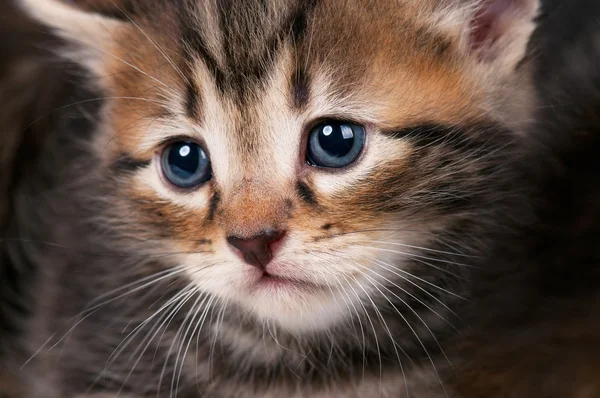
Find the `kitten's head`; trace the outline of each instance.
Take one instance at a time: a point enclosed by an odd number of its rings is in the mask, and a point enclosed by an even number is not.
[[[519,137],[518,125],[528,116],[529,92],[526,64],[522,62],[538,3],[534,0],[233,1],[110,1],[20,0],[27,11],[67,41],[60,54],[90,70],[90,83],[106,97],[93,149],[112,185],[113,212],[127,221],[117,223],[124,233],[152,241],[152,247],[139,246],[141,253],[169,252],[164,264],[184,266],[187,277],[197,288],[291,330],[322,329],[337,324],[344,317],[377,305],[422,297],[422,301],[433,303],[450,288],[443,283],[460,278],[469,256],[483,247],[483,227],[505,194],[494,189],[503,181],[511,142]]]

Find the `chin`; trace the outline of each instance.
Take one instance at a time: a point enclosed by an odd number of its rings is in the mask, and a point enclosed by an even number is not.
[[[348,309],[343,298],[332,289],[326,286],[306,285],[297,286],[292,282],[274,282],[270,281],[261,286],[251,288],[249,292],[243,294],[240,301],[244,309],[252,312],[259,321],[274,324],[293,334],[303,334],[328,330],[332,329],[343,322],[348,313]]]
[[[237,265],[226,270],[213,268],[193,277],[193,282],[198,286],[199,290],[212,294],[219,298],[221,302],[236,304],[240,309],[245,319],[254,319],[260,324],[275,325],[293,334],[306,334],[323,331],[330,330],[343,323],[350,313],[347,302],[348,298],[342,294],[339,289],[330,283],[310,281],[298,275],[282,272],[280,276]]]

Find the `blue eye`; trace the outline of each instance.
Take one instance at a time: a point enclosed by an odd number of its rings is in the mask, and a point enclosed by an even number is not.
[[[310,165],[328,168],[341,168],[350,164],[356,160],[360,154],[365,143],[365,131],[363,127],[348,122],[332,121],[327,121],[314,128],[311,132],[308,141],[307,159]]]
[[[164,149],[161,158],[161,164],[165,177],[174,185],[181,188],[192,188],[204,183],[212,178],[212,174],[210,161],[205,151],[197,144],[190,142],[175,142]]]

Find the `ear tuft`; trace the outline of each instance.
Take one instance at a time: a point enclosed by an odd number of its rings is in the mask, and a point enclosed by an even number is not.
[[[51,29],[60,37],[73,44],[73,49],[62,51],[61,55],[90,68],[95,72],[101,72],[102,60],[111,49],[120,30],[128,24],[119,20],[84,11],[62,1],[58,0],[18,0],[20,7],[32,18],[43,25]]]
[[[468,43],[469,51],[473,53],[483,62],[493,63],[502,68],[514,68],[525,55],[529,39],[535,28],[535,20],[539,6],[539,0],[479,0],[475,6],[469,26]]]

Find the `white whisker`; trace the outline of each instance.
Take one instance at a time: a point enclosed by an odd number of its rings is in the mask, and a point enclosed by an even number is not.
[[[113,1],[109,0],[119,11],[125,15],[128,20],[144,35],[148,40],[161,54],[165,59],[173,68],[183,79],[185,81],[189,81],[186,75],[176,65],[173,61],[164,51],[141,27],[120,7]]]
[[[453,256],[457,256],[471,258],[480,258],[480,256],[469,255],[462,253],[450,252],[419,246],[412,245],[396,242],[383,241],[371,240],[372,243],[385,244],[410,248],[417,249],[423,251],[433,252],[434,253],[445,254]]]
[[[377,286],[376,284],[378,284],[387,290],[405,305],[423,324],[429,332],[441,350],[441,347],[434,334],[426,323],[411,306],[401,298],[395,294],[389,289],[362,271],[358,270],[369,282],[388,302],[406,324],[414,335],[426,354],[443,389],[445,390],[442,380],[438,372],[434,362],[425,345],[414,328],[406,318],[389,299]],[[379,316],[382,316],[377,309]],[[443,355],[447,358],[442,349]],[[354,262],[355,264],[360,266],[360,264]],[[372,302],[370,296],[369,298]]]
[[[179,340],[182,340],[177,351],[171,383],[171,393],[176,397],[179,385],[179,380],[183,368],[187,350],[189,343],[186,345],[186,338],[194,324],[194,320],[208,298],[209,297],[199,294],[196,300],[192,305],[190,310],[181,325],[183,327],[188,323],[187,327]],[[189,342],[191,342],[193,335],[190,335]],[[178,332],[175,338],[177,341]],[[187,347],[184,352],[184,346]],[[177,369],[179,365],[179,370]]]
[[[449,260],[429,257],[413,253],[400,251],[396,250],[383,248],[379,247],[371,246],[356,244],[356,246],[362,247],[368,249],[376,250],[398,254],[401,254],[412,258],[416,258],[424,260],[434,261],[438,262],[452,265],[456,265],[469,268],[476,268],[472,265],[454,262]],[[444,269],[439,269],[442,270]]]
[[[401,278],[405,281],[416,287],[422,291],[437,302],[454,315],[458,317],[458,315],[442,301],[437,297],[430,292],[404,276],[398,273],[393,269],[388,268],[386,263],[380,260],[374,259],[370,261],[375,265],[380,267],[388,271]],[[422,301],[412,294],[387,278],[383,278],[389,283],[390,283],[411,297],[419,302],[453,327],[448,321],[432,309]]]

